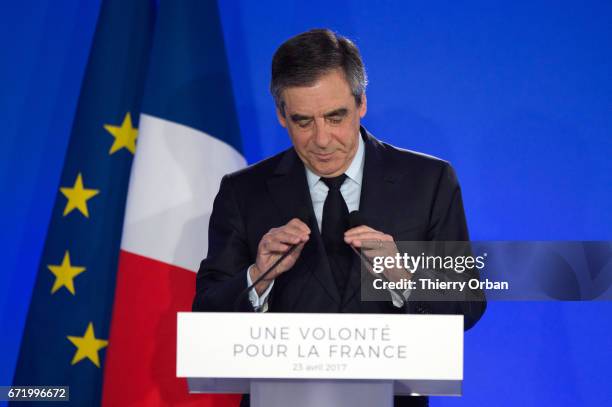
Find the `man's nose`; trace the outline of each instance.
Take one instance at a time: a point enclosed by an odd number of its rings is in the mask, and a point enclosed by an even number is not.
[[[325,148],[329,145],[332,140],[331,130],[326,126],[324,120],[315,120],[315,126],[313,126],[313,133],[314,131],[313,137],[315,144],[320,148]]]

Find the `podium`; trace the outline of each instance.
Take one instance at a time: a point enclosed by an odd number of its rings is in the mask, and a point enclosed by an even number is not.
[[[393,395],[461,395],[463,375],[463,316],[453,315],[261,313],[177,313],[177,377],[187,377],[190,393],[251,393],[251,406],[332,407],[393,406]]]

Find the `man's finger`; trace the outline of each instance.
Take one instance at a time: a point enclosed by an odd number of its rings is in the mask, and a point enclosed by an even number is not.
[[[364,225],[361,225],[350,229],[345,232],[345,236],[354,236],[354,235],[366,232],[377,232],[376,230],[368,226]]]
[[[293,266],[299,257],[303,248],[305,244],[306,243],[302,243],[296,246],[296,248],[281,264],[282,269],[289,268]],[[287,270],[283,270],[277,274],[281,274]]]
[[[300,243],[292,253],[289,257],[292,257],[296,259],[299,257],[305,245],[305,243]]]
[[[285,229],[279,229],[279,230],[270,235],[270,239],[279,242],[286,243],[294,245],[302,242],[308,240],[308,235],[301,233],[294,233],[293,231],[289,231]]]
[[[283,231],[284,232],[293,234],[298,236],[302,239],[307,238],[310,236],[310,231],[305,231],[305,230],[294,225],[291,225],[287,224],[279,229],[279,231]]]
[[[393,240],[388,238],[391,236],[378,232],[362,232],[362,233],[345,237],[344,239],[346,243],[351,244],[354,242],[358,241],[362,244],[368,241],[373,242],[373,245],[378,245],[378,241],[383,241],[387,242]]]
[[[263,248],[266,254],[277,253],[277,254],[281,254],[285,252],[291,248],[292,244],[285,243],[271,240],[269,241],[264,242]]]
[[[305,233],[310,233],[310,229],[306,223],[305,223],[301,220],[297,218],[293,218],[284,226],[291,226],[296,228]]]

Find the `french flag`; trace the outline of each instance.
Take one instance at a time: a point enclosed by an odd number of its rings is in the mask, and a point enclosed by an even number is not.
[[[153,40],[153,45],[140,118],[138,144],[131,172],[121,246],[111,328],[105,366],[102,404],[108,406],[164,406],[169,405],[236,406],[240,400],[238,395],[188,395],[186,379],[176,379],[176,312],[190,310],[195,288],[195,274],[208,248],[208,224],[213,202],[223,175],[245,166],[218,9],[215,1],[190,0],[161,2]]]

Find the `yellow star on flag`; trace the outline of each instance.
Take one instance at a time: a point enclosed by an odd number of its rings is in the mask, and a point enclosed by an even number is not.
[[[68,200],[62,216],[66,216],[76,208],[88,219],[89,215],[87,204],[87,201],[98,194],[99,194],[99,190],[93,189],[88,189],[84,188],[83,181],[81,173],[79,173],[73,187],[72,188],[64,187],[59,189]]]
[[[99,368],[100,366],[98,351],[107,346],[109,341],[95,338],[93,323],[90,322],[83,337],[73,336],[67,336],[67,338],[72,344],[76,346],[77,350],[72,360],[71,365],[73,365],[86,358],[87,358]]]
[[[47,265],[48,269],[57,277],[51,290],[52,295],[62,287],[65,287],[74,296],[75,292],[73,279],[78,275],[85,271],[85,267],[73,266],[71,264],[69,251],[66,251],[61,265]]]
[[[122,148],[126,148],[133,154],[135,153],[136,145],[136,141],[138,134],[138,130],[132,126],[131,113],[127,112],[121,125],[122,126],[115,126],[106,124],[104,127],[115,139],[108,154],[111,155]]]

